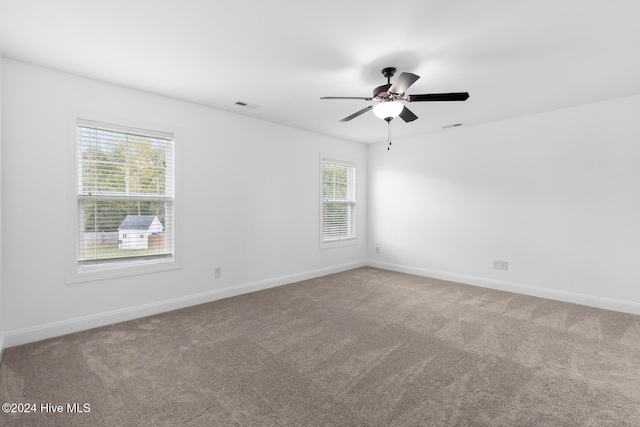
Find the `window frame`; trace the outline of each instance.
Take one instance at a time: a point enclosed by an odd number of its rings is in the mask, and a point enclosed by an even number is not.
[[[181,269],[179,261],[181,250],[181,212],[180,169],[182,131],[179,127],[148,122],[83,111],[70,111],[68,117],[68,163],[67,172],[68,176],[67,227],[66,239],[67,243],[66,282],[69,284],[171,270]],[[173,218],[173,252],[170,256],[135,259],[131,258],[121,261],[115,259],[96,264],[84,264],[79,261],[80,251],[80,234],[78,216],[81,212],[78,191],[78,172],[79,168],[78,155],[77,129],[79,125],[88,123],[101,124],[108,128],[125,132],[138,132],[151,135],[172,135],[173,144],[173,176],[172,183],[173,197],[171,210]]]
[[[358,168],[355,160],[342,156],[325,153],[321,153],[319,164],[319,192],[320,206],[319,210],[320,214],[320,228],[319,233],[320,249],[326,249],[353,245],[357,244],[357,238],[358,234],[357,229],[357,174]],[[352,206],[351,217],[351,223],[350,227],[353,235],[350,237],[330,241],[326,241],[324,237],[324,208],[326,201],[324,198],[324,167],[325,163],[329,163],[353,167],[353,183],[349,183],[352,189],[352,196],[351,200],[341,201],[341,203],[349,204]]]

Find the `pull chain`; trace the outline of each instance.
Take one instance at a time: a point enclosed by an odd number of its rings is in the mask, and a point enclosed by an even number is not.
[[[387,120],[388,126],[388,150],[390,150],[391,142],[391,133],[390,124],[391,120]]]

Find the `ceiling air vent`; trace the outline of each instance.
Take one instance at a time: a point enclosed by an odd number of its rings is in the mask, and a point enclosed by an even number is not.
[[[259,108],[259,105],[249,103],[241,101],[238,101],[234,104],[236,105],[252,109],[256,109]]]
[[[448,129],[462,126],[465,124],[463,123],[454,123],[456,124],[445,125],[447,126],[442,126],[443,129]]]

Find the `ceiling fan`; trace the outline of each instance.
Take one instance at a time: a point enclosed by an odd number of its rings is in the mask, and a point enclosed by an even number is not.
[[[394,118],[399,116],[406,122],[410,122],[419,118],[414,113],[405,106],[399,101],[414,102],[455,101],[464,101],[469,98],[469,92],[463,92],[409,95],[404,92],[421,77],[411,73],[402,72],[393,84],[391,84],[391,78],[397,70],[392,67],[382,68],[382,73],[387,79],[387,84],[378,87],[374,89],[372,97],[323,97],[320,99],[341,99],[374,101],[378,103],[377,105],[371,105],[355,113],[340,120],[340,122],[347,122],[363,114],[372,109],[375,115],[380,118],[389,122]]]

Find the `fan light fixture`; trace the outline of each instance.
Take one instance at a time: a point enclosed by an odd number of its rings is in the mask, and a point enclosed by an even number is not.
[[[382,102],[377,105],[373,108],[373,112],[378,118],[389,121],[397,117],[401,113],[405,106],[401,102],[395,101],[387,102]]]
[[[391,131],[390,122],[395,118],[399,116],[405,122],[411,122],[419,118],[411,110],[404,106],[399,100],[406,102],[463,101],[469,98],[469,92],[464,92],[425,94],[406,94],[407,89],[420,78],[419,76],[412,73],[402,72],[393,84],[390,80],[397,70],[393,67],[382,68],[382,74],[387,80],[387,84],[376,87],[373,91],[373,95],[369,97],[323,97],[320,99],[338,99],[372,101],[377,101],[377,106],[370,105],[340,120],[340,122],[346,122],[360,116],[368,111],[372,110],[377,117],[384,120],[388,123],[388,149],[391,144]]]

